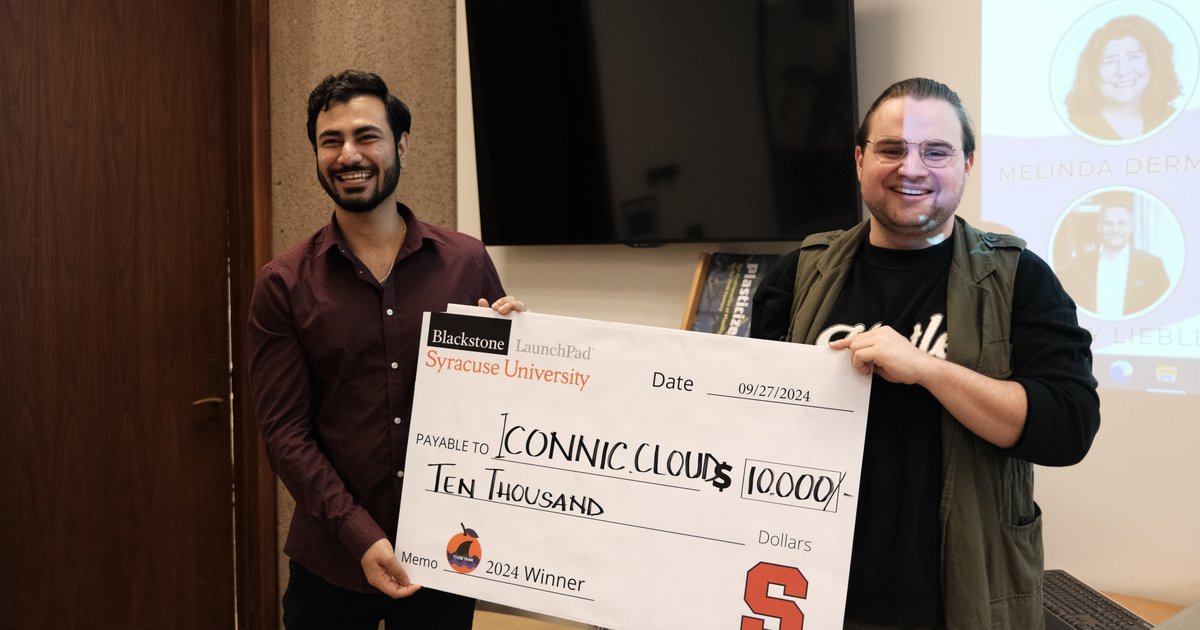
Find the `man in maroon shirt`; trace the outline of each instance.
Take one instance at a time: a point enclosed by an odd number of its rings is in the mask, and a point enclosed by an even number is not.
[[[326,77],[309,96],[307,128],[316,158],[318,179],[335,204],[331,223],[270,261],[257,275],[249,322],[251,390],[271,465],[297,502],[284,550],[290,559],[291,577],[284,598],[284,621],[287,628],[376,628],[382,618],[389,628],[471,628],[474,600],[412,585],[392,546],[402,490],[422,312],[444,310],[449,303],[477,303],[503,314],[524,310],[523,303],[505,295],[492,261],[478,239],[421,222],[396,197],[396,187],[405,162],[411,117],[408,110],[375,74],[350,71]]]

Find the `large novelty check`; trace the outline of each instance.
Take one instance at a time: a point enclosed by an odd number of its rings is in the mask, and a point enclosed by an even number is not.
[[[484,308],[452,307],[451,312],[425,314],[396,551],[416,584],[605,627],[635,630],[806,628],[841,628],[856,509],[870,380],[853,370],[847,357],[826,348],[525,313],[502,319]]]

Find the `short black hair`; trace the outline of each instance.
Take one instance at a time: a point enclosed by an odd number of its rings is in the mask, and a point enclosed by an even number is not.
[[[346,70],[338,74],[326,76],[312,91],[309,96],[307,111],[307,132],[310,143],[316,150],[316,120],[320,112],[328,110],[332,104],[343,104],[358,96],[365,95],[375,96],[384,102],[389,125],[397,142],[403,133],[409,133],[411,125],[411,115],[407,106],[391,93],[383,79],[374,73],[356,70]]]
[[[872,115],[883,102],[889,99],[908,96],[919,99],[938,99],[947,102],[955,109],[962,128],[962,148],[964,156],[968,158],[973,155],[976,145],[974,132],[961,100],[957,93],[945,84],[932,79],[917,77],[896,82],[887,88],[873,103],[868,110],[857,132],[856,143],[858,147],[865,150],[869,132],[869,126]]]

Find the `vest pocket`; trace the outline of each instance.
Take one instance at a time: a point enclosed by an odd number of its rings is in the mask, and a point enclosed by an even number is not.
[[[1028,523],[1021,525],[1000,524],[1001,535],[999,539],[1000,544],[989,550],[988,567],[1002,568],[1004,570],[994,572],[989,569],[993,602],[1012,596],[1024,596],[1040,591],[1043,574],[1042,517],[1040,507],[1035,504],[1032,519]]]

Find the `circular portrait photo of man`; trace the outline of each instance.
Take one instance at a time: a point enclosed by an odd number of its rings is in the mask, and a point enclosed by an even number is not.
[[[1200,54],[1195,35],[1185,18],[1172,8],[1151,0],[1119,0],[1098,6],[1079,18],[1059,42],[1051,68],[1051,97],[1062,120],[1074,133],[1092,141],[1105,144],[1127,144],[1149,137],[1169,125],[1192,96],[1196,86]]]
[[[1180,224],[1176,216],[1162,201],[1147,192],[1131,188],[1117,187],[1093,191],[1075,201],[1060,218],[1053,237],[1050,254],[1052,263],[1063,285],[1081,310],[1100,319],[1117,320],[1129,319],[1148,312],[1163,302],[1177,283],[1184,265],[1184,241]]]

